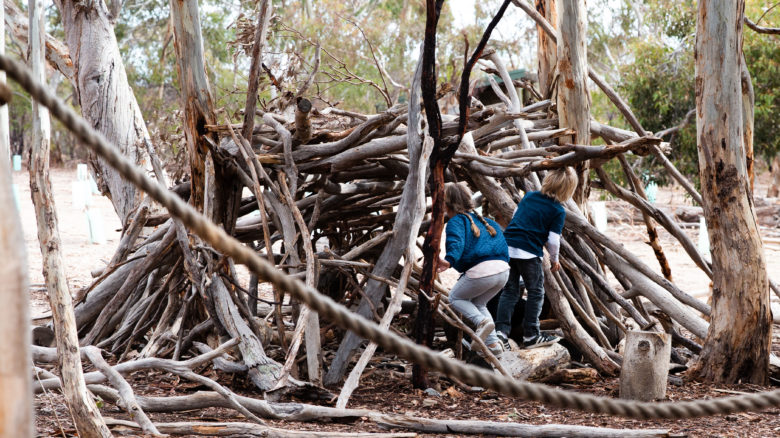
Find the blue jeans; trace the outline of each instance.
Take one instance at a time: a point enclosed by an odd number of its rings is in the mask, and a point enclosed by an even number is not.
[[[544,298],[544,290],[543,286],[544,276],[541,258],[536,257],[531,259],[510,259],[510,269],[509,278],[499,298],[496,320],[496,329],[508,335],[512,327],[511,322],[515,306],[522,296],[523,291],[521,283],[521,277],[527,291],[527,298],[525,304],[525,312],[523,320],[523,338],[532,338],[540,334],[539,320]]]
[[[509,271],[503,272],[475,279],[469,278],[464,273],[450,291],[449,297],[451,305],[475,326],[478,326],[480,322],[485,319],[492,321],[492,318],[486,307],[487,302],[497,294],[504,286],[509,276]],[[494,329],[489,335],[485,341],[487,346],[499,341]]]

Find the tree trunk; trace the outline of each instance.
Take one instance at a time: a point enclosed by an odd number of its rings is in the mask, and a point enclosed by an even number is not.
[[[10,141],[9,120],[8,105],[0,105],[0,166],[8,166],[10,169]],[[0,55],[5,55],[5,8],[0,6],[0,35],[3,35],[0,39]],[[4,70],[0,74],[0,87],[5,86],[6,84],[6,74]]]
[[[174,27],[174,43],[177,56],[177,65],[185,117],[184,130],[190,162],[191,182],[191,190],[190,203],[200,211],[204,211],[206,175],[206,160],[208,153],[208,144],[204,136],[204,125],[214,125],[216,120],[214,113],[209,83],[206,74],[202,40],[197,1],[185,0],[171,0],[171,14]]]
[[[740,87],[740,66],[742,55],[742,23],[745,4],[744,0],[734,2],[699,2],[698,9],[696,52],[697,137],[704,212],[711,241],[713,268],[713,305],[710,326],[704,348],[694,371],[703,379],[726,383],[747,382],[767,385],[771,334],[771,319],[769,301],[769,287],[764,256],[751,200],[743,142],[742,99]]]
[[[78,337],[71,297],[60,252],[60,243],[57,218],[49,175],[49,160],[51,129],[48,110],[34,100],[32,109],[33,121],[33,137],[29,170],[32,201],[35,208],[45,281],[49,296],[55,330],[58,353],[58,361],[66,400],[77,429],[81,435],[89,437],[108,437],[112,436],[86,387],[83,376],[78,346]],[[46,83],[43,43],[45,34],[44,29],[43,0],[30,0],[28,8],[30,20],[28,41],[30,50],[29,57],[34,77],[42,83]]]
[[[767,193],[767,197],[776,197],[780,196],[780,153],[774,157],[771,166],[771,176],[772,178]]]
[[[537,24],[537,33],[538,37],[537,42],[538,72],[539,90],[542,96],[546,98],[550,98],[558,58],[557,53],[557,45],[555,40],[547,34],[541,26]],[[558,19],[557,0],[535,0],[535,8],[550,24],[557,25]]]
[[[33,436],[33,403],[32,399],[30,347],[31,339],[30,333],[26,255],[24,236],[18,212],[14,207],[10,161],[4,157],[0,162],[0,204],[7,209],[5,214],[0,215],[0,261],[0,277],[5,283],[0,289],[0,300],[3,304],[0,308],[0,352],[0,427],[0,433],[4,436],[27,437]]]
[[[590,99],[587,88],[588,71],[586,43],[587,19],[587,12],[584,0],[561,0],[558,21],[560,36],[557,41],[558,91],[557,103],[558,107],[559,126],[563,128],[571,128],[576,130],[576,135],[572,137],[561,137],[561,144],[572,143],[583,145],[590,145]],[[588,195],[588,176],[589,162],[585,161],[576,166],[579,181],[578,186],[573,198],[583,212]]]
[[[129,84],[107,8],[103,1],[84,2],[75,0],[55,0],[60,10],[67,43],[72,59],[74,70],[74,85],[83,116],[89,124],[100,132],[127,157],[142,167],[148,167],[149,161],[146,153],[139,145],[150,143],[150,138],[139,107]],[[101,191],[109,197],[121,221],[125,224],[130,214],[141,202],[143,194],[130,183],[122,179],[117,172],[99,158],[92,158],[91,164]]]
[[[755,95],[750,74],[745,61],[744,54],[740,54],[740,69],[742,104],[743,130],[743,146],[746,159],[746,163],[747,175],[750,186],[750,193],[751,199],[753,195],[755,177],[754,172],[754,117]]]
[[[214,162],[214,158],[209,153],[209,144],[208,135],[213,144],[218,144],[218,138],[205,130],[205,125],[212,125],[216,123],[209,82],[206,73],[198,5],[196,0],[171,0],[171,11],[175,38],[174,42],[177,56],[177,66],[184,110],[184,129],[190,161],[191,183],[190,203],[205,214],[216,223],[223,225],[228,234],[232,232],[236,218],[241,189],[232,175],[226,175],[225,170]]]

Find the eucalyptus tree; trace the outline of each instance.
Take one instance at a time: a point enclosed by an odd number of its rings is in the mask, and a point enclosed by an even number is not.
[[[750,190],[746,154],[743,147],[742,90],[739,86],[742,67],[742,39],[744,0],[733,2],[699,2],[696,41],[696,124],[704,211],[712,244],[713,278],[713,305],[710,326],[701,355],[694,372],[704,379],[730,383],[745,382],[764,384],[768,382],[769,357],[771,350],[771,313],[769,303],[769,285],[763,251]]]

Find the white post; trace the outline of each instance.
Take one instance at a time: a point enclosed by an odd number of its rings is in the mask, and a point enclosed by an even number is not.
[[[710,256],[710,244],[707,227],[706,226],[705,218],[702,214],[699,221],[698,245],[698,249],[701,254],[705,256]]]
[[[606,203],[603,201],[596,201],[591,203],[592,209],[594,224],[600,233],[605,233],[607,229],[607,216]]]

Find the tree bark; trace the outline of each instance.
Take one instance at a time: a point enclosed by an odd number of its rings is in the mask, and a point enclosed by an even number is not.
[[[9,159],[0,159],[0,204],[11,210],[0,216],[0,261],[0,276],[4,281],[4,285],[0,289],[0,300],[3,304],[0,308],[0,349],[0,413],[0,430],[6,436],[33,437],[33,407],[30,372],[31,366],[29,347],[31,343],[29,311],[26,254],[24,236],[18,212],[13,206],[11,167]]]
[[[557,43],[558,71],[559,75],[557,100],[559,123],[560,127],[576,129],[577,133],[573,138],[561,137],[561,144],[570,143],[585,145],[590,145],[590,99],[587,88],[588,69],[586,43],[587,19],[587,11],[585,5],[585,0],[561,0],[558,27],[560,34]],[[585,161],[576,166],[579,181],[578,186],[573,198],[582,211],[586,211],[584,207],[588,194],[588,176],[589,162]]]
[[[54,0],[60,10],[67,43],[74,68],[74,83],[83,117],[125,155],[138,165],[146,168],[149,163],[148,156],[140,145],[151,141],[137,102],[128,81],[115,36],[111,18],[104,2],[100,0],[85,3],[77,0]],[[108,195],[121,221],[125,223],[129,215],[141,202],[143,194],[130,183],[122,179],[117,172],[99,158],[89,160],[102,192]]]
[[[197,210],[204,211],[206,176],[206,161],[209,149],[205,136],[204,126],[216,123],[208,80],[206,76],[205,61],[203,54],[203,46],[197,1],[189,0],[171,0],[171,15],[174,28],[177,67],[185,116],[184,129],[190,162],[191,184],[190,202]]]
[[[6,166],[10,168],[10,140],[8,104],[4,104],[0,106],[0,166]],[[5,8],[0,8],[0,35],[3,35],[0,39],[0,55],[5,55]],[[6,84],[6,74],[4,70],[0,74],[0,87],[5,86]]]
[[[557,45],[555,39],[550,37],[541,26],[537,24],[537,46],[539,91],[544,98],[550,98],[558,58],[557,53]],[[538,13],[546,19],[550,24],[558,24],[558,13],[557,0],[535,0],[535,7]]]
[[[743,54],[740,55],[740,70],[742,105],[743,131],[743,145],[746,161],[747,176],[750,186],[750,193],[751,199],[753,195],[755,177],[754,172],[754,118],[755,96],[751,76],[749,71]]]
[[[704,212],[711,241],[713,268],[713,306],[709,330],[700,359],[693,371],[701,378],[718,382],[767,384],[771,336],[771,318],[769,302],[769,287],[764,256],[751,198],[743,140],[742,99],[740,85],[742,50],[742,23],[745,4],[744,0],[732,2],[699,2],[698,9],[695,64],[696,68],[697,137]]]
[[[89,437],[108,437],[112,436],[86,387],[83,376],[81,360],[79,353],[77,330],[70,292],[68,287],[60,250],[60,242],[57,218],[49,175],[49,160],[51,129],[49,111],[37,102],[33,101],[32,111],[33,117],[33,137],[29,170],[31,194],[36,213],[38,236],[42,255],[43,271],[51,307],[58,350],[58,363],[63,380],[63,391],[76,427],[80,434]],[[46,83],[43,43],[45,34],[44,27],[43,0],[30,0],[28,6],[30,23],[29,28],[29,57],[34,77],[42,83]]]

